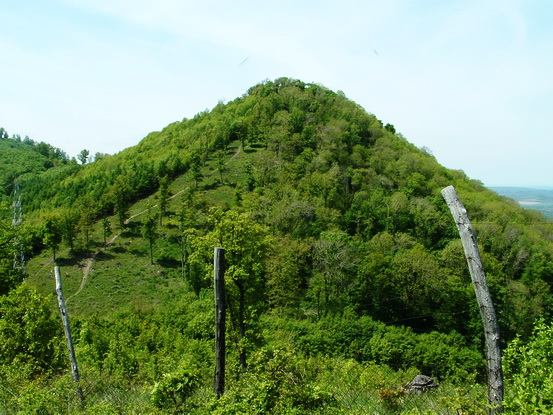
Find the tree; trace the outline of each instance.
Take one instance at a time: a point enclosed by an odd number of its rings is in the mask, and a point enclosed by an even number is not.
[[[271,306],[286,308],[299,308],[301,301],[304,297],[307,286],[307,282],[312,270],[312,246],[309,241],[297,240],[292,239],[289,235],[287,235],[276,242],[272,254],[268,259],[267,264],[267,276],[268,294]]]
[[[217,169],[219,173],[220,177],[220,183],[224,185],[223,174],[225,169],[224,152],[225,151],[219,150],[216,152],[217,162]]]
[[[245,165],[244,167],[244,171],[246,175],[246,180],[245,184],[248,191],[250,191],[254,190],[256,181],[254,175],[252,163],[248,161]]]
[[[412,248],[399,250],[395,254],[391,264],[390,274],[388,280],[391,289],[395,296],[401,301],[401,305],[396,312],[401,313],[406,313],[402,317],[413,315],[432,315],[433,307],[441,295],[439,288],[443,281],[442,273],[433,255],[426,250],[423,245],[417,243]]]
[[[112,194],[114,205],[114,209],[119,221],[120,229],[123,230],[125,223],[129,216],[129,207],[131,195],[131,190],[127,181],[124,177],[120,175],[117,178],[112,188]]]
[[[156,218],[152,215],[147,215],[143,221],[141,229],[143,238],[148,240],[149,244],[150,256],[150,262],[152,266],[154,264],[153,259],[153,244],[157,236],[156,228],[157,226],[157,222]]]
[[[104,248],[107,247],[107,237],[111,235],[112,233],[111,225],[109,219],[106,217],[105,216],[102,220],[103,239],[104,243]]]
[[[406,230],[407,229],[411,219],[411,215],[409,215],[409,200],[405,194],[401,192],[395,192],[389,199],[388,205],[386,226],[387,230],[393,233]]]
[[[179,238],[181,258],[181,274],[183,281],[185,278],[185,266],[188,260],[187,237],[186,230],[191,227],[192,223],[192,218],[191,209],[186,205],[188,204],[183,204],[178,214],[179,220]]]
[[[47,248],[52,250],[54,263],[56,260],[56,253],[62,240],[63,234],[62,221],[61,217],[57,214],[52,213],[45,218],[42,230],[43,238],[43,242]]]
[[[47,299],[39,295],[33,287],[23,284],[8,295],[0,298],[0,367],[15,367],[17,372],[30,378],[59,369],[63,366],[62,348],[60,342],[63,337],[58,320],[53,316]]]
[[[92,161],[96,162],[100,160],[104,159],[110,156],[109,153],[105,153],[97,152],[94,156],[94,160]]]
[[[395,129],[394,125],[393,125],[389,123],[387,123],[384,127],[386,130],[393,134],[395,134],[396,133],[396,129]]]
[[[232,122],[230,129],[230,140],[232,141],[235,139],[241,140],[240,141],[242,149],[245,149],[247,134],[247,127],[241,119]]]
[[[74,249],[74,243],[77,236],[77,227],[79,220],[79,215],[77,211],[68,209],[62,213],[61,218],[61,228],[62,236],[68,246],[69,246],[71,254],[73,253]]]
[[[324,207],[328,207],[331,193],[336,186],[338,181],[339,169],[338,165],[335,164],[331,169],[324,173],[317,170],[312,173],[307,179],[307,187],[310,194],[314,197],[323,197]]]
[[[20,240],[20,227],[16,228],[12,227],[7,221],[0,221],[0,296],[6,294],[21,283],[23,279],[22,271],[14,269],[13,265],[14,257],[17,252],[16,236]]]
[[[198,188],[199,184],[203,177],[203,175],[201,171],[201,162],[199,154],[195,154],[192,159],[191,164],[191,169],[192,177],[195,183],[195,188]]]
[[[88,158],[90,154],[89,150],[83,149],[77,156],[82,165],[86,164],[88,160]]]
[[[248,345],[255,341],[257,332],[254,328],[266,303],[265,267],[266,257],[270,248],[269,229],[255,222],[249,214],[231,210],[224,212],[219,208],[211,208],[208,219],[212,227],[211,231],[204,235],[197,234],[192,242],[195,248],[190,258],[191,262],[204,262],[212,263],[212,256],[213,248],[217,246],[224,247],[227,266],[225,277],[227,281],[227,293],[231,320],[237,331],[237,340],[241,367],[245,370]]]
[[[328,311],[342,309],[350,288],[357,264],[354,247],[350,238],[345,232],[339,231],[327,231],[322,233],[320,239],[315,242],[313,252],[313,265],[314,275],[312,283],[312,288],[320,311],[324,313]]]
[[[88,195],[84,198],[78,213],[80,214],[78,222],[79,227],[82,231],[84,235],[85,239],[85,244],[88,249],[90,232],[94,224],[94,215],[92,199]]]
[[[163,217],[165,216],[167,208],[169,197],[168,179],[167,176],[163,176],[160,180],[159,185],[159,204],[158,202],[159,210],[159,226],[163,226]]]
[[[239,331],[240,345],[240,363],[242,368],[246,369],[246,344],[253,340],[251,327],[256,323],[263,306],[265,298],[265,258],[270,246],[268,229],[252,220],[248,214],[231,211],[223,212],[219,210],[213,210],[211,218],[215,225],[214,232],[220,245],[226,249],[227,269],[226,273],[227,279],[233,283],[235,290],[229,288],[231,318],[235,321]]]

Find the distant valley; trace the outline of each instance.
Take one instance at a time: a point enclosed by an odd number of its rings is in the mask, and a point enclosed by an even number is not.
[[[553,188],[514,187],[502,186],[494,186],[489,188],[494,191],[503,196],[505,196],[517,201],[522,207],[538,211],[548,218],[553,218]]]

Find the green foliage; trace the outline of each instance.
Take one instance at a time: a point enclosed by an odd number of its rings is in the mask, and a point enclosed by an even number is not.
[[[309,241],[295,240],[288,235],[279,240],[275,240],[272,252],[267,261],[267,281],[268,295],[270,302],[273,307],[282,309],[291,308],[298,310],[305,296],[308,285],[308,281],[312,271],[312,247]]]
[[[51,373],[59,370],[63,361],[61,357],[62,349],[62,333],[60,321],[53,314],[46,299],[38,294],[36,290],[26,285],[22,285],[7,295],[0,297],[0,362],[6,371],[16,371],[30,378],[46,373]]]
[[[286,415],[307,413],[314,414],[333,414],[339,411],[335,397],[329,392],[321,389],[309,381],[302,370],[303,363],[290,351],[277,349],[271,350],[261,348],[252,358],[249,369],[238,382],[216,401],[210,409],[210,413],[219,415],[242,414],[265,414]]]
[[[396,132],[395,127],[391,124],[387,123],[384,127],[385,129],[393,134],[397,133]]]
[[[183,409],[187,399],[190,397],[199,385],[199,376],[197,371],[187,368],[182,368],[175,372],[163,375],[160,381],[156,383],[151,393],[151,399],[152,405],[156,408],[165,410],[170,412],[175,413]]]
[[[61,234],[63,239],[69,247],[72,254],[74,248],[75,240],[77,236],[78,225],[79,221],[79,212],[76,210],[66,210],[61,213],[59,227],[60,225]],[[45,228],[46,232],[44,233],[47,235],[53,233],[52,225],[48,226],[48,224]],[[47,237],[45,241],[49,241]]]
[[[190,256],[191,263],[212,263],[213,249],[217,246],[223,247],[225,251],[225,256],[228,306],[230,311],[230,316],[238,335],[237,341],[240,349],[240,359],[242,367],[246,368],[246,348],[257,338],[254,328],[261,312],[264,308],[266,296],[266,286],[264,277],[265,269],[265,258],[269,250],[270,239],[267,228],[255,222],[250,215],[231,210],[225,212],[219,208],[212,208],[208,218],[213,230],[202,236],[196,235],[190,240],[196,251]]]
[[[416,334],[408,328],[404,327],[387,326],[368,317],[358,318],[344,316],[321,319],[315,324],[295,322],[295,344],[304,353],[317,356],[324,355],[356,359],[361,362],[373,362],[390,366],[395,369],[405,370],[412,367],[418,368],[422,373],[428,373],[441,378],[461,382],[469,378],[479,377],[483,373],[484,363],[480,353],[468,347],[461,336],[452,334],[448,335],[436,332],[425,334]]]
[[[13,192],[14,183],[24,176],[38,175],[56,165],[67,164],[69,160],[66,154],[61,150],[42,142],[37,144],[27,136],[23,141],[17,134],[10,138],[3,128],[1,133],[6,137],[0,140],[0,201]]]
[[[17,228],[12,227],[8,221],[0,220],[0,296],[7,294],[12,289],[19,285],[23,279],[23,275],[21,271],[13,268],[14,258],[18,253],[17,251],[23,247],[23,244],[18,244],[23,238],[21,227]],[[2,206],[0,206],[0,211],[2,210]]]
[[[201,370],[209,369],[209,354],[212,348],[212,332],[206,340],[197,335],[194,339],[189,333],[197,329],[197,323],[192,321],[195,316],[190,314],[193,309],[190,304],[180,302],[172,305],[173,309],[158,313],[130,312],[118,315],[116,320],[110,321],[104,319],[92,318],[82,321],[77,320],[74,326],[74,336],[76,340],[76,353],[83,366],[82,372],[108,377],[113,384],[122,387],[135,382],[153,384],[161,379],[163,374],[176,372],[181,366],[183,361],[197,361]]]
[[[157,226],[157,222],[156,218],[152,215],[148,214],[144,219],[141,226],[141,232],[144,239],[148,240],[150,249],[150,264],[153,265],[153,246],[154,242],[157,237],[157,231],[156,233]]]
[[[90,153],[90,151],[85,149],[83,149],[78,155],[77,157],[81,163],[83,165],[87,163]]]
[[[111,224],[108,218],[104,217],[103,219],[102,217],[102,231],[103,235],[104,247],[106,247],[107,243],[107,237],[109,237],[112,233]]]
[[[131,188],[127,180],[123,176],[119,176],[114,184],[112,189],[114,210],[118,218],[119,223],[119,227],[122,231],[125,223],[129,216],[129,212],[128,211],[131,200]]]
[[[319,239],[314,243],[313,250],[313,278],[311,282],[311,294],[319,312],[325,313],[329,311],[334,311],[341,310],[347,305],[353,283],[353,277],[356,272],[357,258],[355,246],[352,242],[350,237],[345,232],[339,231],[328,231],[322,233]]]
[[[162,226],[163,224],[163,218],[166,214],[168,202],[169,195],[168,180],[167,176],[163,176],[159,182],[159,225]]]
[[[98,202],[90,216],[97,218],[116,212],[121,229],[130,216],[128,211],[135,201],[153,194],[159,188],[160,224],[170,210],[165,211],[165,186],[180,175],[178,190],[195,189],[202,195],[204,205],[195,207],[202,216],[211,204],[227,209],[238,204],[278,236],[301,240],[312,236],[316,247],[322,232],[338,230],[352,236],[352,248],[362,261],[346,274],[352,283],[334,295],[323,288],[329,276],[312,268],[296,279],[296,283],[305,284],[313,304],[318,296],[325,310],[340,309],[340,298],[354,300],[360,310],[379,318],[448,331],[452,328],[469,336],[478,335],[478,317],[466,311],[468,281],[459,280],[458,263],[455,269],[442,270],[436,262],[443,256],[441,252],[458,234],[438,190],[449,184],[455,185],[469,211],[484,252],[498,282],[494,295],[505,327],[511,332],[529,329],[528,321],[553,309],[550,286],[553,282],[547,264],[553,257],[552,228],[540,219],[469,180],[462,172],[451,171],[440,166],[428,151],[420,150],[395,133],[393,125],[383,123],[346,98],[319,85],[284,78],[257,85],[235,100],[148,135],[137,146],[86,165],[60,165],[38,175],[21,178],[23,203],[28,212],[72,205],[87,196]],[[370,240],[386,232],[398,240],[408,234],[418,244],[405,253],[401,247],[383,255],[371,255]],[[191,266],[186,274],[198,291],[202,287],[199,267]],[[445,296],[442,284],[455,291]],[[171,263],[170,256],[164,252],[165,264]],[[410,320],[414,316],[433,316]]]
[[[44,223],[42,231],[43,237],[43,243],[47,248],[52,250],[53,256],[53,260],[56,261],[56,253],[62,241],[64,233],[64,228],[65,228],[62,217],[59,214],[53,213],[47,216],[44,220]],[[72,238],[72,232],[71,235]]]
[[[169,182],[182,173],[178,190],[197,187],[204,198],[204,205],[195,207],[201,216],[212,203],[227,209],[237,203],[280,236],[301,240],[312,236],[317,242],[322,232],[339,230],[352,236],[352,244],[362,261],[349,275],[354,283],[345,298],[354,298],[362,312],[395,321],[420,322],[422,326],[447,330],[454,321],[456,330],[473,336],[478,322],[461,306],[467,303],[467,281],[459,280],[459,267],[466,268],[462,261],[445,271],[435,264],[444,255],[440,252],[458,235],[438,191],[447,184],[454,184],[463,197],[490,263],[498,262],[496,277],[508,279],[502,284],[520,296],[526,292],[534,305],[531,310],[521,310],[524,300],[510,304],[508,293],[502,292],[496,296],[506,326],[511,330],[526,329],[523,322],[550,309],[548,271],[546,264],[553,252],[548,241],[552,227],[533,225],[535,219],[516,206],[511,206],[462,174],[442,168],[427,151],[421,151],[393,133],[391,124],[386,126],[343,96],[318,85],[287,79],[265,82],[252,88],[244,96],[149,135],[137,146],[77,169],[52,169],[42,179],[41,191],[57,188],[56,195],[36,197],[34,180],[26,184],[25,202],[32,211],[35,201],[47,201],[41,206],[56,206],[78,200],[87,194],[100,201],[96,216],[106,216],[114,207],[122,226],[129,215],[121,199],[130,203],[155,191],[159,185],[159,207],[163,206],[164,176]],[[397,240],[409,235],[419,244],[407,252],[401,247],[383,255],[371,255],[370,240],[388,233]],[[310,282],[323,286],[323,274],[310,269],[295,281],[308,286]],[[453,295],[436,294],[443,281],[455,290]],[[187,272],[198,291],[199,270]],[[224,167],[225,183],[212,177]],[[403,320],[414,316],[433,315],[439,318]],[[429,280],[430,288],[423,288],[420,282]],[[118,192],[122,184],[128,184],[126,191]],[[238,148],[230,157],[229,148]],[[416,305],[412,298],[422,299]],[[396,287],[402,291],[396,296]]]
[[[201,162],[199,154],[195,154],[192,159],[191,164],[191,168],[192,176],[194,180],[195,186],[197,188],[199,184],[203,177],[203,175],[201,171]]]
[[[503,359],[506,382],[506,393],[504,404],[506,412],[514,414],[548,414],[553,410],[553,386],[551,382],[553,375],[553,328],[552,324],[546,324],[544,320],[537,321],[532,334],[528,339],[524,339],[520,336],[514,339],[505,350]]]
[[[95,395],[86,411],[102,413],[153,411],[149,390],[167,374],[178,373],[183,355],[200,362],[199,387],[186,399],[186,411],[205,411],[212,368],[212,256],[215,245],[226,248],[229,309],[229,361],[241,363],[244,395],[237,388],[240,380],[229,381],[230,397],[216,410],[240,413],[243,401],[280,411],[307,411],[280,389],[283,384],[295,395],[301,395],[292,384],[306,385],[306,402],[316,390],[335,391],[340,381],[348,385],[347,399],[357,394],[384,412],[384,402],[378,403],[377,389],[400,388],[405,381],[391,383],[393,372],[403,377],[420,370],[451,383],[478,381],[483,370],[481,321],[456,228],[439,191],[450,183],[456,187],[474,225],[506,345],[517,333],[528,333],[535,318],[553,313],[552,293],[553,227],[541,217],[497,196],[463,173],[441,167],[428,151],[420,150],[343,95],[314,84],[285,78],[262,82],[237,99],[148,135],[138,145],[113,156],[102,155],[83,165],[58,158],[49,146],[6,138],[11,150],[7,152],[17,164],[0,171],[6,201],[16,178],[20,184],[25,215],[23,227],[11,229],[8,209],[0,215],[0,274],[3,293],[18,285],[22,276],[12,270],[15,237],[31,248],[28,281],[46,294],[53,290],[46,276],[50,261],[42,243],[62,257],[71,311],[80,317],[75,326],[78,353]],[[473,397],[457,391],[458,385],[443,396],[452,412],[476,412]],[[285,343],[298,358],[283,368],[296,374],[288,378],[270,365]],[[57,390],[53,379],[31,386],[15,376],[9,390],[37,390],[40,397]],[[159,206],[156,245],[156,263],[152,265],[152,240],[142,231],[155,204]],[[88,236],[102,232],[105,246],[114,220],[121,230],[106,247]],[[254,354],[263,346],[268,372],[255,359],[246,365],[245,356]],[[91,263],[76,248],[72,256],[65,253],[84,239]],[[357,372],[369,389],[361,391],[348,377]],[[354,408],[342,397],[339,406],[360,414],[361,404]],[[367,379],[381,375],[389,382],[378,386]],[[415,411],[398,398],[398,411]],[[58,231],[65,222],[65,242],[63,247]],[[262,379],[265,386],[253,387],[253,375]],[[79,212],[76,226],[66,213]],[[273,397],[282,397],[285,404],[280,410]],[[337,366],[346,359],[349,363],[342,372]]]

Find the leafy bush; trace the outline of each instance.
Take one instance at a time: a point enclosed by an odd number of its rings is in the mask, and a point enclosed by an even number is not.
[[[189,321],[182,321],[184,334],[161,314],[141,313],[120,313],[115,320],[100,319],[95,317],[82,321],[78,321],[75,325],[76,352],[80,362],[85,365],[88,371],[92,371],[101,376],[109,376],[111,381],[121,386],[134,382],[144,382],[153,383],[161,378],[163,373],[171,373],[179,364],[179,360],[188,355],[192,360],[200,362],[209,362],[205,355],[211,351],[212,340],[195,339],[187,335]],[[180,321],[175,324],[180,325]]]
[[[505,352],[503,361],[504,365],[507,392],[504,403],[507,412],[515,414],[541,414],[552,413],[553,409],[553,324],[546,324],[543,320],[539,320],[536,324],[533,332],[529,339],[525,341],[519,336],[511,342]]]
[[[44,373],[50,373],[59,370],[64,364],[64,357],[63,336],[61,326],[61,319],[56,319],[52,313],[45,298],[39,295],[35,289],[23,284],[6,296],[0,297],[0,366],[7,368],[12,367],[25,376],[32,378]]]
[[[154,387],[151,394],[151,400],[152,404],[155,408],[167,410],[173,412],[183,409],[186,401],[192,394],[199,385],[199,376],[196,370],[188,368],[182,368],[175,372],[168,374],[164,374],[162,378]]]
[[[405,370],[415,366],[420,372],[455,381],[464,381],[484,372],[484,361],[480,353],[466,346],[465,341],[460,335],[454,333],[446,334],[435,332],[424,334],[416,334],[410,328],[398,326],[388,326],[369,317],[344,316],[340,317],[324,318],[315,323],[306,321],[292,323],[292,330],[296,331],[295,341],[298,349],[309,355],[326,355],[338,357],[353,358],[360,362],[374,362],[378,364],[385,364],[393,368]]]
[[[221,398],[215,401],[210,411],[211,414],[221,415],[240,414],[271,414],[278,415],[303,414],[307,413],[314,414],[337,413],[337,402],[332,394],[312,384],[303,373],[304,363],[289,351],[262,349],[252,356],[250,368]]]

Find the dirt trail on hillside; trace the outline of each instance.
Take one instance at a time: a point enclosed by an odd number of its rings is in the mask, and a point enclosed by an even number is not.
[[[68,301],[73,297],[79,294],[84,288],[87,282],[88,276],[94,262],[96,258],[100,253],[105,251],[108,247],[112,245],[115,241],[121,234],[120,232],[107,241],[106,245],[102,247],[99,251],[95,252],[92,256],[87,259],[85,264],[83,268],[83,275],[80,286],[76,292],[65,300]],[[149,208],[135,214],[129,217],[124,223],[127,224],[133,219],[148,212],[150,210],[157,207],[159,205],[155,204]],[[225,165],[236,159],[242,150],[240,145],[237,150],[233,156],[225,163]],[[188,187],[185,187],[170,197],[169,199],[173,199],[188,189]],[[217,170],[212,170],[209,174],[205,175],[208,177],[212,175]]]

